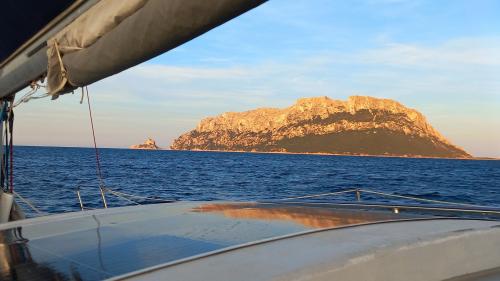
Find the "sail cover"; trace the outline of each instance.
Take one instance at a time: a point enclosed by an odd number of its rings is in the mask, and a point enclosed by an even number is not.
[[[118,26],[124,20],[136,12],[146,4],[147,0],[130,0],[126,1],[120,0],[106,0],[96,3],[92,8],[54,36],[53,38],[49,39],[47,43],[48,47],[47,51],[48,63],[48,84],[50,93],[55,94],[60,93],[67,85],[70,89],[72,86],[68,84],[68,78],[66,68],[62,60],[65,55],[82,50],[90,46],[103,36]]]
[[[60,94],[81,86],[87,85],[122,71],[174,48],[261,4],[267,0],[126,0],[101,0],[47,40],[47,47],[42,50],[46,59],[45,70],[49,76],[47,80],[49,92],[56,97]],[[0,68],[0,98],[14,93],[6,90]],[[34,55],[37,59],[37,67],[41,65],[39,56]]]
[[[87,85],[131,67],[156,56],[180,45],[235,17],[264,2],[260,0],[214,0],[210,1],[202,0],[133,0],[129,1],[115,0],[103,0],[53,38],[48,41],[48,55],[49,61],[48,82],[50,93],[56,95],[67,87],[77,87]]]

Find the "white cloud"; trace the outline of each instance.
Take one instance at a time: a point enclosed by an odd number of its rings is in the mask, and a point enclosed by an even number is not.
[[[149,64],[144,64],[133,68],[130,72],[139,77],[150,80],[157,79],[161,79],[167,81],[182,82],[203,79],[240,79],[249,74],[246,69],[236,67],[222,68],[194,67],[185,67],[161,65]]]
[[[451,40],[436,46],[425,46],[412,44],[390,43],[381,48],[363,51],[357,55],[359,61],[376,64],[385,64],[399,66],[426,67],[434,67],[453,68],[459,65],[463,66],[467,65],[486,66],[500,66],[500,39],[496,38],[487,38],[479,39],[465,38],[467,39]]]

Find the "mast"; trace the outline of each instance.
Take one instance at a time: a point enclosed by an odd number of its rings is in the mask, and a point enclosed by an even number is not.
[[[13,101],[13,96],[12,98],[0,100],[0,176],[0,223],[7,222],[9,221],[10,215],[14,200],[13,169],[13,126],[14,122]]]

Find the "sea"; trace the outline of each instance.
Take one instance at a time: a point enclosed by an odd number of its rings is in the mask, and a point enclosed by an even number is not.
[[[430,159],[315,155],[220,152],[201,152],[161,150],[157,151],[101,148],[99,154],[103,183],[108,189],[137,197],[119,197],[108,192],[106,197],[109,207],[155,203],[171,200],[230,200],[237,201],[260,200],[274,200],[293,197],[335,192],[348,189],[359,188],[391,194],[429,199],[500,207],[500,161],[478,160]],[[76,191],[80,190],[82,201],[85,208],[102,208],[96,165],[96,156],[94,148],[35,147],[16,146],[14,150],[14,190],[44,214],[76,211],[81,210]],[[405,199],[387,197],[361,193],[363,202],[406,203]],[[355,199],[353,194],[339,194],[320,198],[331,201],[351,201]],[[36,212],[24,203],[20,202],[28,217],[37,216]]]

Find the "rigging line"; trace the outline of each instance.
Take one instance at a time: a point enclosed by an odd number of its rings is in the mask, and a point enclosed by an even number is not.
[[[91,125],[94,146],[96,159],[97,175],[99,179],[101,188],[103,185],[103,181],[101,169],[99,153],[96,142],[95,132],[92,113],[89,95],[87,86],[85,86],[85,89],[87,97],[88,106],[89,114]]]
[[[39,89],[39,85],[37,83],[33,83],[33,81],[30,85],[30,90],[25,94],[21,97],[17,103],[23,102],[22,101],[35,93]]]
[[[278,200],[282,201],[298,199],[303,199],[310,198],[321,197],[325,196],[341,194],[346,193],[355,192],[358,190],[356,189],[349,189],[347,190],[346,190],[335,192],[326,193],[310,195],[294,197],[289,197],[281,199]]]
[[[41,211],[37,208],[30,202],[19,194],[18,193],[14,191],[13,194],[18,197],[21,201],[27,205],[33,210],[37,213],[39,214],[43,214],[45,213]]]
[[[97,176],[99,180],[99,188],[104,208],[107,208],[107,204],[105,194],[104,183],[101,170],[100,159],[96,141],[95,132],[93,121],[92,112],[91,108],[89,95],[88,88],[89,87],[85,86],[85,89],[87,97],[88,107],[91,126],[93,138],[96,160]]]
[[[22,103],[26,103],[31,100],[33,100],[45,98],[51,96],[49,93],[42,94],[38,96],[34,96],[34,93],[27,97],[25,97],[17,101],[13,106],[13,107],[17,107],[18,106]]]
[[[38,96],[34,96],[40,88],[46,88],[46,86],[33,81],[30,86],[32,88],[14,103],[12,107],[16,107],[23,103],[27,103],[29,101],[33,99],[38,99],[45,98],[52,95],[48,94],[50,93],[45,93]]]
[[[120,195],[129,197],[142,199],[154,201],[165,202],[171,202],[176,200],[169,199],[155,198],[146,196],[142,196],[116,191],[106,187],[106,191],[108,191],[113,193],[116,195]]]
[[[121,194],[111,190],[107,189],[109,193],[110,192],[113,196],[114,195],[119,198],[123,199],[136,205],[141,205],[141,204],[126,197],[122,195]]]
[[[9,154],[10,160],[9,158],[10,164],[10,192],[12,193],[14,189],[14,182],[13,163],[13,152],[14,154],[13,145],[13,139],[14,119],[13,103],[13,99],[11,102],[10,112],[8,121],[9,125],[10,139],[10,145],[9,143],[10,149]]]

